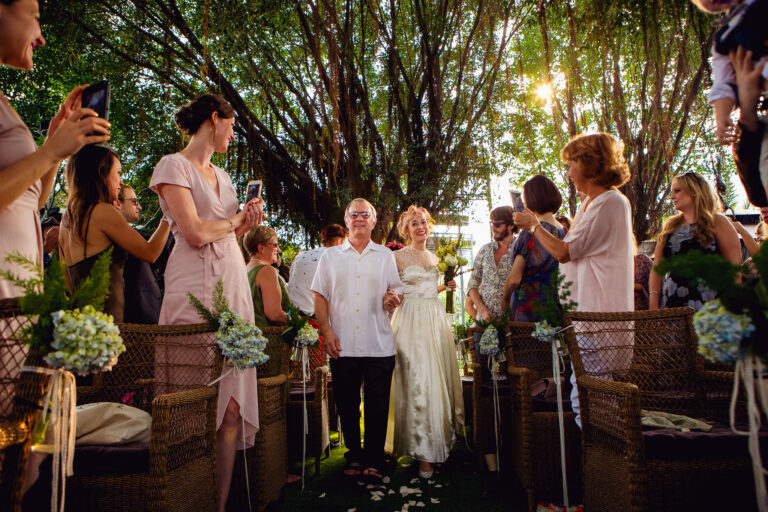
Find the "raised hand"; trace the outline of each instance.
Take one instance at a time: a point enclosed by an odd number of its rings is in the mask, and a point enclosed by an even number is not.
[[[49,127],[49,134],[41,149],[47,152],[56,161],[64,160],[82,148],[85,144],[95,144],[105,142],[110,139],[109,133],[110,123],[99,117],[94,110],[86,108],[78,108],[66,115],[67,107],[62,107],[57,115],[61,119],[56,119],[52,134]]]

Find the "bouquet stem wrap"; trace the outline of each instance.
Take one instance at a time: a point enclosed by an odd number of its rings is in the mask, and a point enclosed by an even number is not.
[[[52,467],[51,512],[64,512],[66,478],[73,475],[73,466],[76,430],[76,388],[74,375],[70,372],[60,369],[24,366],[20,371],[52,375],[44,401],[44,406],[39,420],[44,422],[50,409],[51,418],[48,427],[51,431],[53,460]],[[51,445],[39,445],[32,450],[46,452],[51,449]],[[61,483],[60,498],[59,497],[59,479]]]
[[[454,291],[448,288],[446,290],[446,312],[450,314],[454,314]],[[449,267],[444,274],[444,284],[448,287],[448,283],[455,278],[455,267]]]

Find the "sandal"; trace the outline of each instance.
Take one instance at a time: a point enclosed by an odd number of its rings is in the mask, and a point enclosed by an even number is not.
[[[371,483],[375,484],[379,484],[383,482],[383,476],[378,469],[373,467],[370,467],[365,469],[362,473],[365,478]]]
[[[362,468],[360,464],[356,462],[349,462],[343,470],[343,474],[350,477],[356,477],[360,476],[362,472]]]

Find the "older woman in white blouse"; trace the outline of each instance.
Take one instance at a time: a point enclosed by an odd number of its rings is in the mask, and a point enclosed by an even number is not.
[[[561,159],[569,165],[568,175],[578,191],[586,195],[565,238],[560,240],[541,227],[535,215],[529,211],[514,214],[515,225],[531,232],[547,251],[559,260],[566,282],[572,282],[571,292],[579,311],[600,312],[633,311],[633,244],[629,200],[615,188],[629,181],[629,170],[623,156],[623,144],[611,135],[602,133],[575,136],[561,151]],[[575,384],[575,376],[571,376],[574,387],[571,397],[573,409],[580,425],[578,397]],[[584,358],[585,367],[592,370],[606,363]],[[628,363],[631,352],[627,351],[624,358],[613,358],[612,366]],[[580,346],[594,341],[581,335]]]

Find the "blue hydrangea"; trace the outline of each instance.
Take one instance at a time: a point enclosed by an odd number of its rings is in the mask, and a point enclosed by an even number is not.
[[[112,316],[95,310],[92,306],[88,305],[81,309],[76,309],[69,311],[59,311],[52,313],[53,323],[53,341],[50,346],[55,349],[45,356],[45,360],[52,366],[75,372],[84,375],[110,369],[116,363],[119,356],[125,349],[119,330],[115,324]]]
[[[239,315],[230,310],[222,313],[219,317],[220,328],[217,332],[217,341],[224,357],[234,366],[241,370],[255,367],[266,362],[270,357],[263,352],[267,343],[267,339],[259,328],[253,324],[245,322]]]
[[[498,354],[499,350],[499,331],[495,326],[491,325],[486,328],[482,335],[478,345],[479,352],[483,355],[492,356]]]
[[[319,333],[313,326],[308,323],[306,323],[299,331],[296,337],[295,342],[297,347],[307,347],[315,345],[319,339]]]
[[[733,363],[741,357],[741,342],[753,332],[755,328],[750,318],[746,315],[737,315],[727,310],[718,299],[708,302],[694,315],[693,320],[694,327],[699,338],[699,353],[711,360],[726,363]]]
[[[551,342],[554,337],[559,329],[554,326],[552,326],[545,320],[538,322],[536,322],[534,331],[532,332],[532,336],[540,341],[545,342]]]

